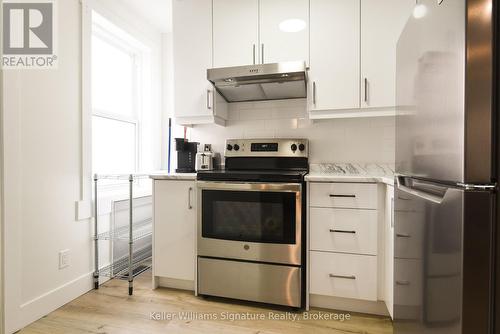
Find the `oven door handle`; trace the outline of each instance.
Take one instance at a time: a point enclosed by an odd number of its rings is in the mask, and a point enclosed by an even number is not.
[[[208,190],[231,191],[244,191],[267,192],[289,192],[298,193],[302,191],[302,185],[299,183],[258,183],[248,182],[244,183],[238,182],[226,182],[204,181],[197,181],[197,188],[201,190]]]

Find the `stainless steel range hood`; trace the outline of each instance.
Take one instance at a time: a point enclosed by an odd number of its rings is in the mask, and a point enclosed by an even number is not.
[[[303,98],[307,98],[307,79],[306,66],[305,62],[284,62],[278,63],[231,67],[217,68],[207,70],[207,79],[212,82],[219,93],[224,97],[227,102],[238,102]]]

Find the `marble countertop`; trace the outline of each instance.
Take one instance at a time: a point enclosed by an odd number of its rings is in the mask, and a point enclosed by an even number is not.
[[[304,179],[309,182],[355,182],[378,183],[384,183],[389,185],[393,185],[394,179],[394,167],[388,164],[366,163],[323,163],[319,164],[311,164],[309,173]],[[168,173],[164,171],[150,173],[150,178],[157,180],[196,180],[196,173]]]
[[[155,172],[149,175],[151,179],[158,180],[196,180],[196,173],[169,173],[165,171],[158,171],[160,172]]]
[[[309,182],[355,182],[378,183],[393,185],[394,179],[394,166],[388,164],[366,163],[324,163],[320,164],[311,164],[309,174],[304,178]]]

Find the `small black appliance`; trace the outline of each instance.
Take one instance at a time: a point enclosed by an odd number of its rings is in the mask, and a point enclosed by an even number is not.
[[[190,142],[186,139],[182,138],[175,138],[176,143],[177,159],[177,166],[176,173],[191,173],[195,172],[196,153],[197,153],[199,142]]]

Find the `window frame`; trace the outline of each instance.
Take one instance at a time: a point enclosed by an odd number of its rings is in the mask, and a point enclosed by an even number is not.
[[[135,129],[134,152],[134,170],[130,173],[137,173],[138,170],[141,170],[142,146],[142,131],[143,101],[144,84],[143,80],[144,72],[144,50],[127,41],[117,34],[102,25],[96,20],[92,20],[91,27],[91,39],[98,38],[132,57],[133,61],[132,72],[132,89],[133,93],[132,100],[132,116],[120,115],[112,111],[95,108],[91,101],[91,117],[99,117],[111,120],[133,124]],[[92,62],[90,59],[90,71],[92,71]],[[92,90],[92,78],[89,86]],[[111,21],[107,21],[112,25],[115,25]],[[116,28],[121,29],[117,25]],[[105,19],[103,16],[101,19]]]

